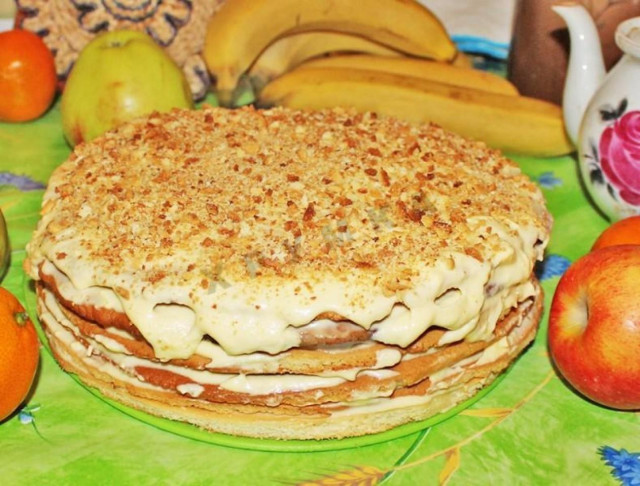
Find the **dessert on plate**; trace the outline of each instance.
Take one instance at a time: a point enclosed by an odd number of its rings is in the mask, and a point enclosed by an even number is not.
[[[133,121],[89,143],[81,144],[52,175],[43,202],[41,219],[28,248],[25,269],[36,282],[38,314],[52,350],[61,366],[110,398],[152,414],[190,423],[215,432],[262,438],[291,439],[340,438],[375,433],[440,413],[472,396],[502,373],[534,338],[541,312],[542,294],[532,270],[548,243],[551,219],[540,191],[514,164],[496,151],[431,125],[415,126],[390,118],[338,109],[307,112],[278,108],[267,110],[206,108],[194,111],[178,110]]]

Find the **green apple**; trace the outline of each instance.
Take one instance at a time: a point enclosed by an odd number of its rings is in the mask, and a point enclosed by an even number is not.
[[[193,104],[190,88],[182,71],[154,40],[143,32],[122,30],[107,32],[96,37],[82,50],[67,80],[62,96],[61,107],[63,130],[66,139],[72,146],[83,141],[88,141],[130,119],[156,111],[168,111],[175,107],[192,108]]]

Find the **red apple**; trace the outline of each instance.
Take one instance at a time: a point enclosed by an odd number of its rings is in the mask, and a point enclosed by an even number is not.
[[[550,354],[560,372],[575,389],[593,401],[612,408],[632,410],[640,409],[640,245],[622,245],[602,248],[591,252],[575,261],[559,281],[550,309],[548,337]]]

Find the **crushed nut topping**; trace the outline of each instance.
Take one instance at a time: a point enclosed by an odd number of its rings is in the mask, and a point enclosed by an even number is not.
[[[545,234],[551,223],[540,191],[511,161],[479,142],[472,142],[431,125],[415,126],[393,119],[341,109],[307,112],[284,109],[259,110],[249,107],[231,110],[206,106],[199,110],[178,110],[133,121],[89,143],[78,145],[70,158],[51,176],[49,198],[44,204],[46,226],[39,229],[41,238],[56,238],[72,226],[88,261],[117,273],[118,268],[139,268],[144,261],[172,261],[171,272],[147,271],[146,280],[153,283],[166,279],[194,279],[193,286],[207,286],[201,277],[223,263],[226,278],[234,280],[260,275],[299,278],[319,271],[350,272],[384,268],[385,280],[402,288],[416,264],[437,260],[444,247],[482,260],[493,250],[483,226],[467,223],[474,217],[490,217],[512,228],[513,224],[532,226]]]

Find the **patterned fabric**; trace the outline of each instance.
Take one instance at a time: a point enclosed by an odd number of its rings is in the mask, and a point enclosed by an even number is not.
[[[611,467],[611,472],[612,476],[620,480],[624,486],[640,486],[640,453],[630,453],[624,449],[617,450],[609,446],[605,446],[599,449],[599,453],[606,464]]]

